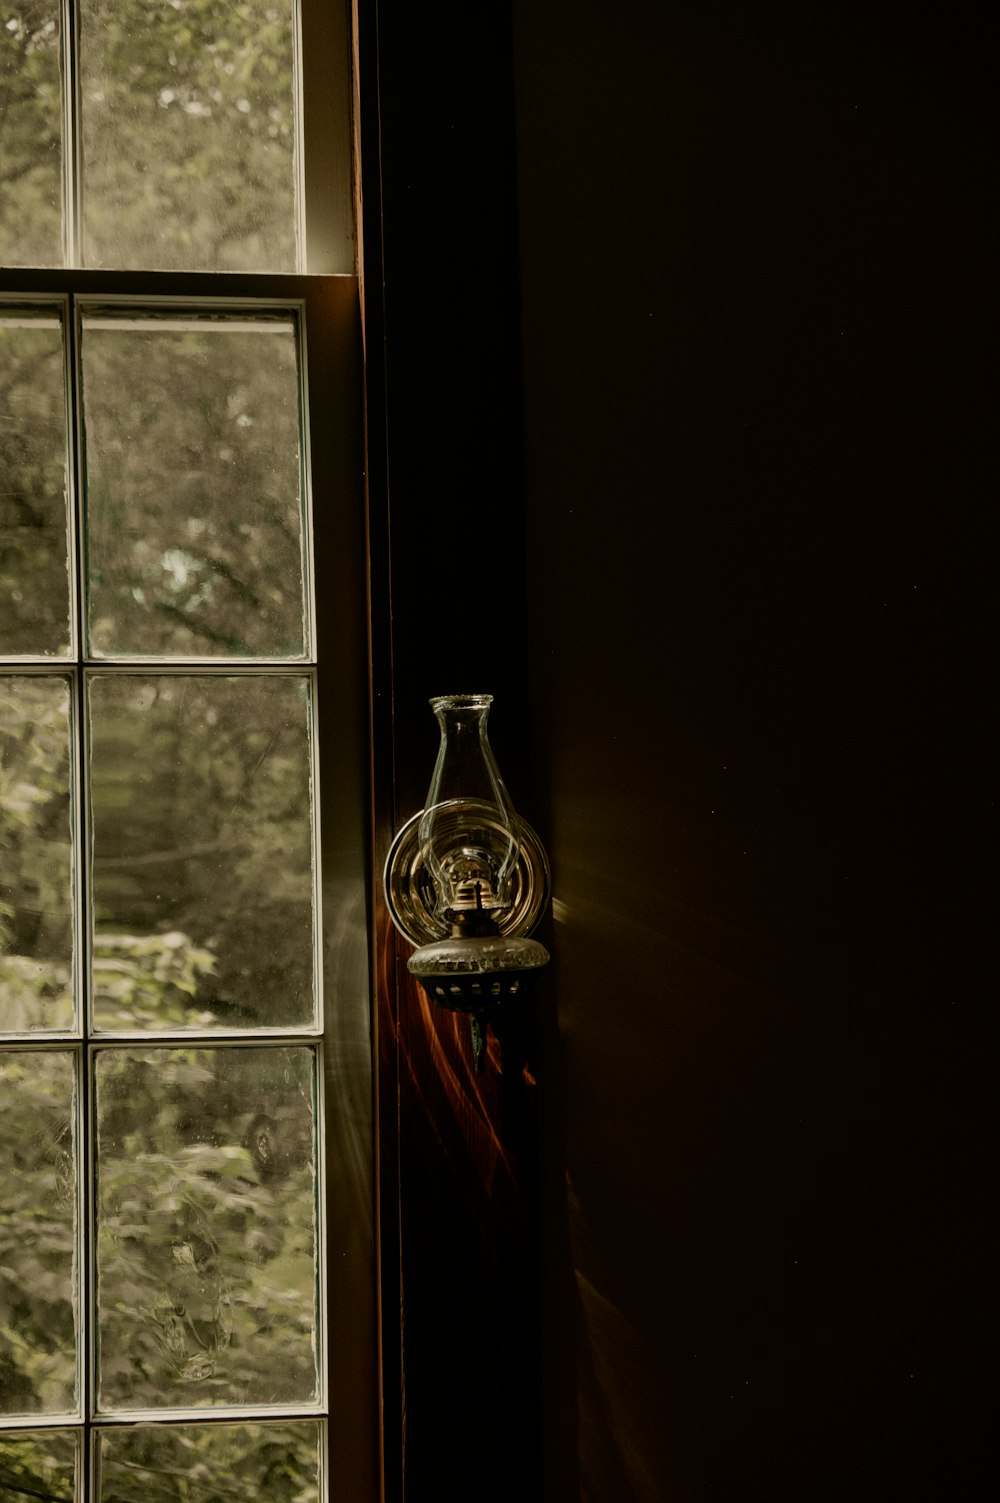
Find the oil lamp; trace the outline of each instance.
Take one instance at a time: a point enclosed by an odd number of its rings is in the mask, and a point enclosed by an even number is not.
[[[429,701],[440,725],[441,739],[426,804],[397,834],[387,858],[384,881],[388,908],[396,926],[417,948],[407,965],[434,1004],[470,1014],[475,1071],[481,1074],[488,1020],[502,1005],[525,995],[531,974],[549,961],[548,952],[529,936],[548,902],[550,868],[538,835],[515,813],[489,744],[487,724],[492,695],[445,695]]]

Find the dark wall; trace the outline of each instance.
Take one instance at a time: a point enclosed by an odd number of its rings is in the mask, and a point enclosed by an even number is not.
[[[532,748],[524,720],[529,698],[518,315],[515,150],[509,7],[504,0],[446,0],[428,9],[404,0],[359,5],[365,258],[375,757],[376,872],[394,830],[422,806],[439,740],[428,697],[449,692],[493,692],[491,739],[517,804],[528,812]],[[542,1488],[533,1037],[530,1012],[492,1030],[485,1073],[474,1075],[467,1019],[432,1007],[404,969],[411,947],[391,929],[383,906],[377,910],[376,963],[381,1272],[386,1496],[393,1503],[533,1503]]]
[[[513,5],[536,817],[549,838],[555,869],[554,967],[542,1016],[543,1327],[548,1500],[969,1499],[985,1495],[986,1305],[984,1028],[994,984],[982,964],[989,800],[983,739],[987,626],[986,516],[992,505],[996,262],[987,40],[971,9],[852,4],[677,4],[667,0],[519,0]]]

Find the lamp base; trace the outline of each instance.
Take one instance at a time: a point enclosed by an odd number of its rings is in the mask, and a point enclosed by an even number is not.
[[[549,954],[543,946],[535,940],[492,938],[442,940],[417,950],[408,962],[408,967],[434,1005],[469,1014],[475,1074],[483,1074],[488,1019],[507,1003],[524,1000],[529,990],[532,974],[549,962]]]
[[[518,993],[524,975],[547,965],[549,953],[538,941],[522,937],[488,934],[477,937],[452,937],[433,941],[418,948],[408,961],[408,969],[425,987],[437,1004],[463,1010],[471,1010]]]
[[[494,1007],[516,999],[523,999],[528,989],[529,975],[517,971],[499,972],[419,974],[411,964],[410,969],[434,1004],[452,1010],[474,1013],[487,1012]]]

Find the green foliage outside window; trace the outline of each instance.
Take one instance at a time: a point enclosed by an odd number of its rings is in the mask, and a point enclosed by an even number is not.
[[[73,1028],[74,966],[86,952],[98,1029],[298,1028],[314,1022],[310,718],[305,677],[217,677],[215,700],[163,678],[148,703],[99,704],[101,679],[90,681],[94,931],[74,934],[71,766],[80,749],[71,733],[69,677],[19,674],[12,663],[0,680],[0,1031],[21,1035]],[[312,1050],[304,1045],[236,1048],[195,1043],[152,1049],[137,1043],[96,1051],[92,1090],[96,1122],[99,1402],[107,1414],[135,1408],[312,1405],[318,1397],[316,1125]],[[10,0],[0,6],[0,265],[59,266],[73,237],[63,223],[64,81],[78,78],[80,264],[115,268],[294,271],[298,262],[293,16],[290,0],[80,0],[78,72],[67,67],[56,0]],[[91,652],[218,657],[308,657],[302,598],[302,481],[297,342],[289,323],[284,336],[233,343],[200,331],[139,349],[134,376],[115,367],[110,344],[91,341],[86,509],[94,528],[82,551],[91,591]],[[80,1172],[74,1046],[0,1051],[0,1414],[58,1416],[78,1405]],[[25,330],[16,303],[0,341],[0,653],[65,654],[68,648],[67,460],[63,337],[53,322]],[[318,1427],[313,1421],[96,1429],[102,1503],[203,1503],[261,1497],[272,1503],[317,1503]],[[71,1428],[0,1432],[0,1498],[71,1503],[77,1436]]]
[[[0,247],[0,264],[52,266],[62,262],[62,242],[60,8],[56,0],[8,0],[0,6]]]
[[[288,0],[80,0],[84,263],[97,266],[193,270],[295,270],[297,254],[294,162],[293,9]],[[0,7],[0,264],[48,266],[62,264],[60,6],[52,0],[9,0]]]

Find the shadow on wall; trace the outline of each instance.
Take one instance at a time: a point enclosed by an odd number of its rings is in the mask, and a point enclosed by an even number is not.
[[[483,1075],[475,1075],[467,1015],[434,1007],[404,967],[412,946],[385,934],[382,999],[392,998],[387,969],[395,965],[399,1015],[381,1020],[382,1046],[396,1057],[399,1087],[388,1105],[399,1129],[398,1241],[383,1240],[382,1259],[398,1258],[402,1292],[403,1471],[408,1494],[446,1499],[474,1496],[482,1503],[536,1497],[541,1451],[538,1359],[537,1141],[532,1015],[528,1010],[490,1024]]]
[[[930,24],[906,7],[625,4],[614,7],[515,5],[529,567],[540,812],[560,901],[541,1063],[549,1498],[825,1501],[979,1496],[985,1469],[982,1182],[975,1158],[985,1138],[984,980],[975,940],[987,921],[975,874],[988,863],[981,831],[991,783],[973,720],[982,698],[979,644],[987,640],[986,524],[995,496],[985,329],[995,312],[993,164],[981,35],[963,8]]]
[[[980,1418],[986,1365],[974,1294],[962,1279],[985,1271],[961,1145],[976,1143],[979,1107],[961,1098],[965,1066],[946,1023],[932,1031],[916,1016],[902,1029],[890,998],[819,967],[801,924],[783,952],[700,913],[667,903],[643,925],[642,892],[621,886],[609,898],[607,872],[589,874],[603,896],[586,904],[584,872],[560,870],[561,911],[555,940],[569,1114],[566,1160],[566,1257],[562,1338],[575,1353],[580,1498],[651,1503],[662,1498],[841,1498],[849,1477],[861,1498],[889,1496],[898,1478],[936,1489],[985,1465]],[[548,1203],[550,1254],[560,1206]]]

